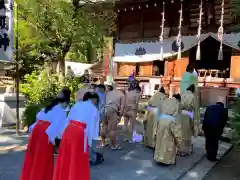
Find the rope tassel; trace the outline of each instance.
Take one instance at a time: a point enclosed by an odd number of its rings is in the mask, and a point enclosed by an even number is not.
[[[218,55],[218,60],[223,60],[223,49],[221,44]]]
[[[200,60],[201,58],[200,41],[201,43],[200,39],[202,27],[201,28],[202,23],[202,19],[203,11],[202,13],[203,9],[203,4],[202,0],[201,0],[200,7],[199,5],[200,10],[199,15],[198,26],[199,24],[197,37],[198,41],[198,44],[196,54],[196,60]]]
[[[181,44],[178,48],[178,54],[177,59],[181,59]]]
[[[223,60],[223,35],[224,31],[223,28],[224,12],[224,0],[222,0],[222,2],[221,9],[222,7],[221,15],[220,26],[218,30],[218,38],[220,42],[220,46],[218,56],[218,60]]]
[[[201,58],[201,53],[200,46],[200,42],[199,42],[197,47],[196,56],[196,60],[200,60]]]
[[[162,14],[162,20],[161,29],[161,33],[159,38],[160,42],[160,60],[163,61],[164,60],[163,51],[163,36],[164,28],[165,14],[165,2],[163,2],[163,10],[161,14]]]
[[[160,53],[160,59],[161,61],[164,60],[163,53],[163,46],[161,44]]]
[[[182,37],[181,32],[183,17],[182,18],[183,6],[183,0],[181,0],[181,5],[179,13],[180,13],[179,20],[179,27],[178,28],[179,30],[177,38],[178,52],[177,59],[181,59],[181,51],[182,45],[181,47],[182,43]]]

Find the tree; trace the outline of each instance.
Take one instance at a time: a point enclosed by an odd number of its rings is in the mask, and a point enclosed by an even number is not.
[[[43,65],[43,61],[40,60],[40,55],[37,50],[39,45],[40,41],[36,35],[35,37],[35,29],[28,25],[28,23],[24,20],[19,19],[21,20],[15,21],[14,22],[14,26],[17,27],[17,22],[18,24],[18,29],[14,27],[14,34],[17,35],[17,29],[18,31],[18,42],[19,68],[20,78],[23,79],[23,77],[27,74],[31,74],[34,70],[38,69],[39,65]],[[14,12],[15,19],[17,19],[16,9],[15,7]],[[13,41],[16,42],[16,39]],[[13,37],[16,38],[16,36]]]
[[[20,19],[24,21],[34,29],[34,34],[38,42],[39,53],[46,55],[50,61],[55,61],[59,63],[60,73],[63,77],[65,74],[65,57],[69,54],[82,54],[89,46],[94,47],[98,47],[102,45],[102,40],[104,35],[109,34],[114,30],[114,22],[115,18],[113,6],[113,2],[98,3],[96,2],[85,0],[70,0],[72,1],[64,0],[24,0],[18,4],[20,13],[19,12]]]
[[[240,0],[232,0],[233,10],[236,16],[239,17],[240,17]]]
[[[240,22],[240,0],[232,0],[232,9],[234,14],[233,15],[235,18],[235,20],[232,27],[229,28],[229,31],[234,32],[240,32],[240,24],[239,26]]]

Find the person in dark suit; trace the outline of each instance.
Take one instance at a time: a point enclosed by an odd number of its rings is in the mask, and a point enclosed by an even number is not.
[[[225,107],[224,109],[224,105],[222,102],[218,102],[214,105],[212,105],[207,108],[205,113],[202,128],[203,129],[205,136],[205,146],[208,160],[211,161],[217,161],[217,157],[218,145],[220,139],[224,128],[228,119],[228,111]]]

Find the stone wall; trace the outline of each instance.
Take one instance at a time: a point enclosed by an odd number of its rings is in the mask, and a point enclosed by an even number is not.
[[[11,96],[2,94],[0,96],[0,127],[5,126],[11,125],[16,123],[16,111],[17,105],[16,96],[14,95]],[[20,120],[21,118],[24,110],[25,102],[25,97],[20,95],[19,99],[20,103],[19,101],[20,110],[19,108],[20,114]]]

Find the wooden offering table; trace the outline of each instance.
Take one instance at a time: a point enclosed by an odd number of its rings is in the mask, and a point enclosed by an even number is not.
[[[220,101],[224,103],[225,107],[227,106],[227,101],[229,93],[229,88],[225,87],[211,87],[206,86],[202,87],[199,87],[199,93],[200,105],[203,106],[207,106],[212,104],[216,104],[216,102]]]

